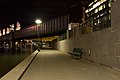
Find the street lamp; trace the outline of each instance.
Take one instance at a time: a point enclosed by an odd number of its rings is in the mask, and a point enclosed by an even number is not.
[[[43,22],[39,19],[38,19],[34,22],[38,25],[39,25]]]
[[[40,19],[36,19],[38,20],[35,20],[35,22],[37,25],[37,29],[38,39],[39,37],[39,28],[38,28],[42,22]]]
[[[38,19],[36,20],[35,21],[35,22],[37,26],[37,30],[38,40],[39,38],[39,30],[40,24],[43,22],[39,19]],[[40,52],[40,49],[42,45],[41,46],[42,41],[41,39],[41,43],[38,43],[38,49]]]

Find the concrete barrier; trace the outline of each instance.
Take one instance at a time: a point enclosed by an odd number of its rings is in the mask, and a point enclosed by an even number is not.
[[[19,64],[5,75],[0,79],[1,80],[19,80],[19,79],[23,74],[28,67],[31,63],[35,57],[38,53],[37,49],[35,52],[34,52],[28,57]]]

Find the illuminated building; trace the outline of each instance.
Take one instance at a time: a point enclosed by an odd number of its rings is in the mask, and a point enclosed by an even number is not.
[[[93,31],[101,30],[105,28],[111,27],[111,0],[95,0],[89,4],[88,7],[85,12],[87,15],[88,20],[90,24],[93,28]]]

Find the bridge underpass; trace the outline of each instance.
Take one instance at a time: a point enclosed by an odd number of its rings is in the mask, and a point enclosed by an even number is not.
[[[33,46],[34,49],[35,50],[37,49],[37,47],[40,47],[40,49],[55,49],[55,43],[56,43],[59,37],[58,36],[51,36],[51,37],[41,37],[41,38],[25,39],[24,41],[25,41],[27,46]],[[39,45],[40,45],[40,46]],[[39,48],[38,48],[39,49]]]

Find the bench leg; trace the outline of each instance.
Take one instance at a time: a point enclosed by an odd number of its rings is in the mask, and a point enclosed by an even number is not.
[[[79,60],[80,59],[83,57],[80,55],[72,54],[72,58],[75,59],[75,58]]]
[[[79,55],[73,55],[73,59],[75,59],[75,58],[79,60],[81,59],[81,56]]]
[[[74,59],[79,59],[79,56],[77,56],[73,54],[72,57]]]

